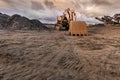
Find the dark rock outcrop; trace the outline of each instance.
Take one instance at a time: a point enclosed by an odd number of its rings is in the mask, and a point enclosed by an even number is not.
[[[9,16],[5,14],[0,13],[0,29],[3,29],[5,26],[7,19],[11,16]]]
[[[13,29],[18,30],[25,29],[23,30],[27,29],[30,29],[30,27],[32,24],[29,19],[26,18],[16,14],[12,16],[7,19],[7,21],[6,25],[7,29]]]
[[[16,14],[12,16],[11,17],[1,13],[0,16],[1,14],[0,19],[0,24],[1,28],[0,26],[1,29],[16,30],[49,30],[47,27],[38,20],[31,20],[23,16],[21,16],[17,14]]]

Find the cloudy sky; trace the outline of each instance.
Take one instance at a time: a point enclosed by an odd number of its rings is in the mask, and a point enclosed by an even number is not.
[[[89,23],[92,23],[99,22],[93,18],[96,16],[110,15],[112,16],[116,13],[120,13],[120,0],[0,0],[0,12],[5,13],[11,15],[16,14],[20,14],[29,18],[34,19],[39,19],[43,22],[55,22],[56,16],[58,15],[62,15],[64,10],[67,8],[71,8],[71,9],[75,10],[75,11],[77,14],[77,20],[80,20],[85,21]]]

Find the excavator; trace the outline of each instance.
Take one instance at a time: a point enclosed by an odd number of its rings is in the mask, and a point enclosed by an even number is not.
[[[86,22],[82,21],[76,21],[76,15],[75,11],[70,9],[71,8],[67,8],[63,13],[63,15],[59,16],[57,16],[57,23],[56,23],[54,28],[57,30],[62,31],[60,30],[65,30],[69,32],[69,34],[76,35],[87,35],[88,33],[87,25]]]
[[[55,24],[55,29],[60,30],[69,30],[69,25],[70,21],[76,21],[76,15],[74,11],[73,10],[69,10],[71,9],[69,8],[65,10],[62,16],[57,16],[57,24]]]

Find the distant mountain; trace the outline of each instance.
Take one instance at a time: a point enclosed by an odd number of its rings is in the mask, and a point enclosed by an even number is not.
[[[50,17],[46,17],[44,18],[39,18],[40,21],[44,23],[56,23],[56,18]]]
[[[16,14],[11,16],[4,14],[0,13],[0,29],[16,30],[48,30],[48,28],[38,20],[34,19],[35,20],[31,20],[23,16]]]

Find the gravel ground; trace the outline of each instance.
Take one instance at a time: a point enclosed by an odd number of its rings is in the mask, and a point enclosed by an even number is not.
[[[33,31],[12,31],[0,30],[0,80],[120,80],[120,27],[115,27],[109,26],[107,27],[90,27],[89,30],[89,36],[82,37],[80,36],[70,36],[69,37],[68,32],[64,31],[43,32]]]

